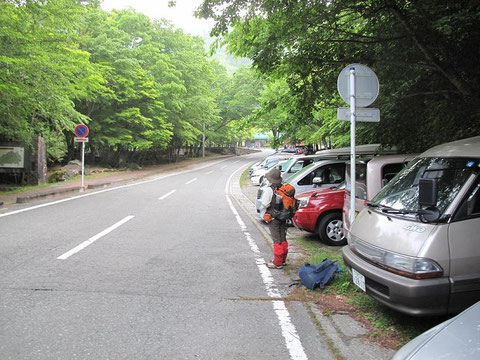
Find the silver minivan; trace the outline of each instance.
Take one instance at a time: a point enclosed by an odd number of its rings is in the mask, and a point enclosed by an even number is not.
[[[357,216],[347,236],[348,244],[342,249],[344,261],[356,285],[383,304],[398,311],[412,315],[432,315],[456,313],[471,305],[480,299],[480,136],[437,146],[421,154],[412,161],[387,184]]]

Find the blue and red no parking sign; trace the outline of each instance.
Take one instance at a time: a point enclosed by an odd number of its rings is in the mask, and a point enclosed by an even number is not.
[[[80,124],[76,126],[74,131],[77,137],[79,137],[83,138],[88,136],[89,130],[87,126],[83,124]]]

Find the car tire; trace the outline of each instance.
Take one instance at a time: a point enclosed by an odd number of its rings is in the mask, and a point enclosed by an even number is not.
[[[336,212],[334,213],[329,213],[322,217],[317,226],[317,231],[321,241],[328,245],[335,246],[342,246],[347,244],[346,238],[345,238],[343,230],[343,223],[342,214]]]
[[[263,176],[261,177],[260,177],[259,181],[259,185],[260,187],[263,181],[264,177],[264,176]]]

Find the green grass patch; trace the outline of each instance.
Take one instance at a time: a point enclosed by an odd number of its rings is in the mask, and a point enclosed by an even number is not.
[[[372,337],[390,337],[395,338],[398,344],[402,345],[428,329],[447,319],[449,317],[437,317],[421,318],[413,317],[399,313],[384,306],[363,292],[354,285],[343,261],[341,251],[341,247],[334,247],[326,245],[320,242],[315,235],[310,235],[296,239],[302,248],[306,261],[312,264],[318,264],[327,258],[337,262],[342,268],[342,272],[336,276],[335,280],[322,291],[327,294],[339,294],[343,295],[347,298],[347,302],[353,306],[358,315],[367,320],[373,326],[374,330],[370,335]]]
[[[249,173],[248,172],[248,167],[242,174],[240,178],[240,186],[243,188],[248,186],[250,181]]]
[[[0,191],[0,195],[9,195],[23,192],[32,190],[41,189],[51,186],[53,184],[47,183],[38,185],[18,186],[15,186],[15,188],[10,190],[2,191]]]
[[[44,189],[59,183],[68,183],[80,180],[82,175],[77,175],[64,181],[54,182],[36,185],[16,186],[10,190],[0,191],[0,196],[5,195],[9,195],[26,192],[28,191]],[[85,179],[92,179],[105,177],[115,175],[122,173],[122,171],[107,171],[105,172],[92,174],[90,175],[85,175]]]

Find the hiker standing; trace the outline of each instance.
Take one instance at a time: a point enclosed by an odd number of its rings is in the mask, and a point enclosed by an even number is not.
[[[288,252],[288,243],[286,239],[287,225],[285,220],[276,218],[271,215],[274,208],[274,192],[282,186],[282,181],[280,169],[274,168],[267,173],[266,177],[270,184],[270,186],[266,187],[261,196],[261,204],[260,209],[262,214],[264,209],[265,211],[264,220],[266,221],[270,231],[273,242],[273,252],[274,256],[273,260],[266,264],[268,268],[281,269],[285,264]]]

